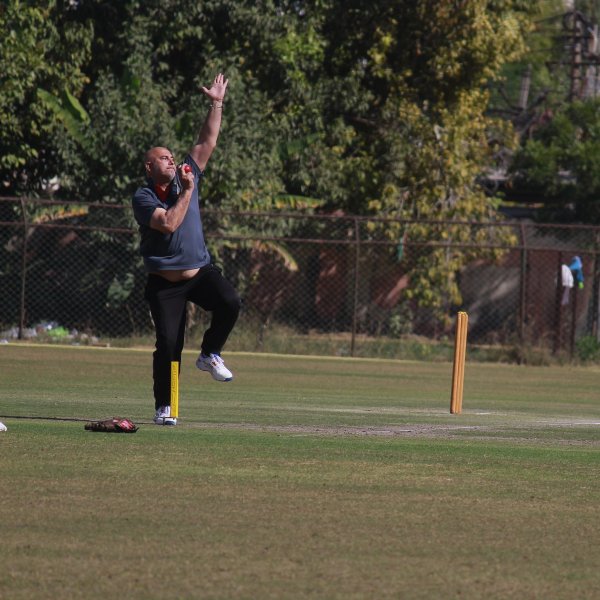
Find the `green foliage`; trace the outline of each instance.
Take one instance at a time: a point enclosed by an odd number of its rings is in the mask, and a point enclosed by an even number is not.
[[[7,0],[0,9],[0,28],[3,33],[0,53],[0,178],[7,193],[42,191],[45,180],[58,173],[59,166],[49,148],[51,144],[48,138],[54,118],[46,103],[38,93],[40,89],[54,95],[73,93],[74,97],[79,95],[86,81],[81,67],[89,59],[91,30],[88,24],[70,21],[70,10],[55,0],[48,0],[32,4],[14,0]]]
[[[600,100],[595,99],[567,105],[555,114],[549,122],[534,131],[533,135],[516,154],[511,169],[513,192],[527,195],[532,199],[544,200],[544,207],[541,211],[541,218],[546,221],[576,221],[596,224],[600,223],[600,141]]]
[[[491,93],[490,108],[509,117],[515,116],[519,110],[518,105],[523,76],[528,70],[530,78],[528,100],[528,108],[542,102],[544,107],[557,105],[563,102],[568,95],[569,89],[568,71],[569,67],[565,52],[563,16],[567,9],[563,0],[539,0],[531,3],[529,8],[531,20],[525,32],[524,39],[527,50],[520,58],[505,63],[500,70],[500,75],[495,82],[491,82],[490,87]]]
[[[365,212],[402,218],[486,222],[494,218],[495,206],[476,183],[483,165],[491,164],[494,146],[488,142],[491,133],[509,147],[516,145],[510,129],[485,115],[488,97],[483,88],[505,62],[515,59],[524,50],[523,35],[528,25],[526,3],[477,1],[456,5],[450,2],[386,3],[384,8],[375,2],[363,15],[372,26],[345,37],[347,31],[352,31],[350,20],[363,10],[361,3],[355,2],[337,11],[332,8],[331,25],[338,37],[333,36],[330,61],[339,70],[357,78],[368,104],[352,106],[355,115],[345,116],[346,122],[355,123],[357,143],[362,144],[370,179],[368,186],[358,187],[361,196],[351,206]],[[409,295],[422,304],[442,309],[447,302],[460,303],[456,275],[465,264],[482,252],[440,248],[421,255],[412,265]],[[489,230],[479,228],[473,240],[470,228],[408,224],[402,231],[386,224],[386,235],[391,239],[407,238],[418,242],[442,240],[455,243],[490,242]],[[495,243],[511,243],[511,237],[499,229]]]
[[[577,356],[584,363],[600,361],[600,342],[596,337],[587,335],[577,340],[576,347]]]
[[[85,139],[83,133],[83,125],[89,123],[89,116],[79,102],[69,91],[65,89],[60,98],[42,89],[37,89],[38,96],[48,107],[54,114],[57,119],[62,122],[70,136],[80,144],[85,144]]]
[[[119,280],[116,276],[112,281],[107,291],[107,304],[111,307],[116,309],[121,308],[126,301],[130,296],[133,290],[135,281],[133,274],[128,273],[124,275],[123,280]]]
[[[574,0],[574,8],[579,11],[591,17],[596,21],[600,16],[600,0]]]

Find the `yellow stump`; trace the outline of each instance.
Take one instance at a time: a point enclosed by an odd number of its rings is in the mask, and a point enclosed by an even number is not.
[[[171,382],[170,405],[170,416],[174,418],[178,418],[179,396],[179,387],[178,383],[179,379],[179,365],[178,361],[171,361]]]
[[[467,313],[460,311],[457,316],[454,356],[450,410],[450,414],[457,414],[461,413],[462,409],[464,374],[467,335],[468,317]]]

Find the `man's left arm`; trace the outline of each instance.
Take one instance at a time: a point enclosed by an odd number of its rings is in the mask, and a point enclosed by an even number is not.
[[[203,172],[216,145],[221,126],[223,102],[228,82],[220,72],[215,78],[210,88],[202,87],[202,91],[211,101],[209,112],[199,133],[196,141],[190,152],[191,157]]]

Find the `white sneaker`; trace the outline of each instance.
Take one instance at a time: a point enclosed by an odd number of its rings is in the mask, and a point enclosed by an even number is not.
[[[170,416],[170,406],[161,406],[156,412],[154,418],[154,423],[158,425],[175,426],[177,423],[177,419]]]
[[[219,354],[212,353],[209,355],[205,355],[201,353],[196,361],[196,365],[199,370],[210,372],[215,380],[223,382],[231,381],[233,378],[233,374],[228,370]]]

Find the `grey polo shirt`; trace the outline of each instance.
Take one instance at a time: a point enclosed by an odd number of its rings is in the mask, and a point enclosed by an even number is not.
[[[156,195],[152,182],[148,181],[147,185],[137,189],[132,200],[134,216],[138,224],[141,238],[140,250],[147,271],[173,270],[201,268],[210,263],[210,255],[205,243],[199,205],[199,185],[204,174],[189,154],[183,161],[192,168],[195,179],[195,185],[186,215],[178,229],[171,234],[165,234],[148,226],[156,208],[160,207],[166,210],[175,203],[181,190],[181,185],[177,174],[173,181],[168,196],[164,202]]]

